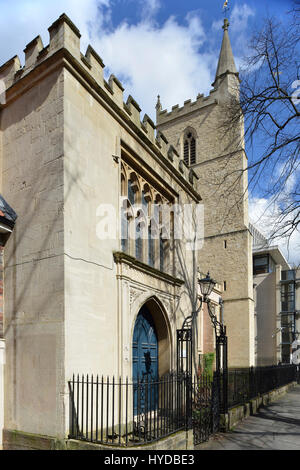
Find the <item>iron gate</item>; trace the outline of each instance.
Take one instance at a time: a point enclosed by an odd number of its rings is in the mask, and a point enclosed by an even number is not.
[[[214,373],[213,377],[207,375],[195,377],[193,381],[192,394],[192,418],[194,438],[194,445],[197,445],[208,440],[211,435],[219,431],[220,423],[220,374]]]

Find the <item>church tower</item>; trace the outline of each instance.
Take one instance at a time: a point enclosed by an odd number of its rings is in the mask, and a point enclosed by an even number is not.
[[[204,246],[198,253],[198,262],[201,272],[207,272],[223,286],[224,314],[224,322],[227,326],[229,363],[229,367],[243,367],[254,365],[254,316],[252,260],[252,237],[249,231],[247,181],[247,160],[244,141],[244,123],[241,117],[233,120],[233,115],[239,107],[239,88],[240,82],[233,55],[228,32],[229,22],[225,18],[223,27],[224,33],[215,79],[209,96],[198,95],[196,101],[186,100],[183,107],[173,106],[171,112],[163,111],[160,100],[157,105],[157,128],[177,150],[187,166],[192,168],[198,176],[198,189],[204,205]]]

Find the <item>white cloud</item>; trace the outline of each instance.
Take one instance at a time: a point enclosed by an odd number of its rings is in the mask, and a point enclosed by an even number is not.
[[[45,45],[48,44],[49,38],[47,28],[63,11],[68,15],[80,30],[82,35],[81,44],[83,53],[90,42],[102,58],[107,67],[104,73],[113,73],[122,80],[127,94],[132,94],[144,111],[153,117],[157,94],[161,95],[163,106],[169,108],[177,103],[182,104],[187,99],[196,99],[197,93],[208,93],[213,79],[216,60],[215,54],[200,53],[199,49],[206,39],[204,30],[199,15],[191,13],[186,17],[184,26],[171,16],[163,25],[159,25],[154,18],[161,5],[160,0],[143,0],[142,18],[136,25],[124,21],[113,29],[110,21],[112,12],[113,0],[54,0],[50,1],[34,0],[14,0],[14,5],[4,0],[0,0],[1,13],[0,22],[0,62],[2,63],[18,53],[23,62],[22,50],[37,34],[41,35]]]
[[[101,55],[109,69],[123,80],[127,93],[132,93],[147,114],[153,115],[157,93],[161,95],[163,107],[169,107],[178,103],[183,104],[184,99],[195,98],[200,91],[208,92],[212,79],[210,64],[213,58],[208,55],[202,55],[197,51],[205,39],[204,31],[199,18],[189,15],[186,26],[180,26],[172,16],[161,27],[151,22],[142,22],[136,25],[131,25],[124,23],[112,32],[94,39],[97,50],[101,51]]]
[[[247,29],[249,18],[255,16],[255,11],[246,4],[244,4],[240,5],[236,3],[234,7],[230,16],[231,29],[233,33],[240,32],[244,33]]]
[[[142,6],[142,18],[145,20],[149,20],[153,18],[157,13],[161,7],[161,3],[160,0],[140,0],[140,2]]]
[[[97,24],[101,25],[106,11],[104,7],[109,7],[109,0],[53,0],[49,1],[41,0],[14,0],[13,3],[6,0],[0,0],[1,13],[0,18],[0,58],[2,63],[18,53],[22,59],[22,52],[26,45],[36,36],[40,34],[45,45],[49,43],[48,27],[64,12],[68,15],[80,30],[82,34],[82,39],[83,45],[87,45],[89,37],[95,34],[95,28]]]
[[[230,30],[231,34],[235,39],[235,59],[236,65],[238,70],[244,66],[244,59],[247,55],[249,50],[249,32],[248,27],[250,19],[255,16],[255,11],[251,8],[245,3],[241,4],[236,3],[233,8],[232,12],[230,16]]]

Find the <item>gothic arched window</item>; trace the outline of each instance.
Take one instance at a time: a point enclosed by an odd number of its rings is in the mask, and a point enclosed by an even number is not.
[[[124,199],[122,204],[121,213],[121,245],[122,251],[127,252],[129,247],[128,244],[129,233],[128,226],[128,218],[127,214],[128,208],[128,204],[127,200]],[[123,198],[127,197],[126,179],[124,173],[122,173],[121,176],[121,194]]]
[[[191,130],[188,130],[185,134],[183,144],[183,153],[184,161],[188,166],[193,165],[196,163],[196,138],[194,134]]]

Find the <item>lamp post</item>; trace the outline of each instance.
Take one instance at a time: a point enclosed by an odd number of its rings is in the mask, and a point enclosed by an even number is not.
[[[207,305],[207,310],[214,328],[215,333],[216,351],[216,375],[218,396],[219,396],[218,402],[223,413],[228,413],[228,402],[227,398],[228,388],[228,366],[227,341],[226,328],[223,323],[223,314],[222,317],[222,321],[220,322],[212,310],[211,307],[210,295],[216,285],[216,281],[212,280],[208,272],[206,277],[198,281],[202,297],[201,298],[201,308],[204,301]],[[220,302],[221,308],[222,308],[224,302]],[[221,371],[222,373],[222,385],[221,382]]]
[[[202,307],[204,301],[207,305],[207,310],[214,328],[216,341],[216,369],[218,373],[222,369],[227,371],[227,343],[226,328],[223,323],[218,320],[211,308],[210,296],[217,282],[211,278],[209,272],[208,272],[205,278],[198,280],[200,288],[201,295],[199,308],[188,317],[185,320],[182,327],[182,330],[178,330],[181,338],[188,338],[193,336],[194,324],[198,314]],[[191,352],[190,363],[191,365],[191,357],[193,357],[193,347],[191,347]],[[221,348],[223,348],[222,361],[222,368],[221,365]]]
[[[200,287],[200,291],[202,296],[201,301],[201,305],[200,309],[202,306],[202,302],[206,303],[208,308],[208,312],[214,327],[216,335],[226,335],[226,328],[223,323],[224,322],[219,322],[216,316],[212,311],[211,306],[210,295],[216,284],[216,283],[217,282],[210,278],[209,272],[204,279],[202,279],[198,281]]]
[[[214,328],[216,344],[216,376],[213,383],[218,393],[213,396],[218,397],[216,407],[219,406],[223,413],[227,413],[228,409],[227,396],[228,372],[227,357],[227,343],[226,328],[223,323],[218,320],[211,308],[210,296],[217,282],[213,280],[208,273],[205,278],[198,280],[201,295],[199,308],[186,318],[182,326],[182,330],[177,330],[177,367],[179,372],[183,371],[183,357],[185,358],[186,364],[186,371],[191,377],[192,371],[192,358],[194,358],[194,349],[193,345],[194,327],[198,313],[201,309],[204,301],[207,305],[207,310]],[[222,386],[221,383],[221,375],[222,377]],[[182,354],[185,350],[185,355]]]

